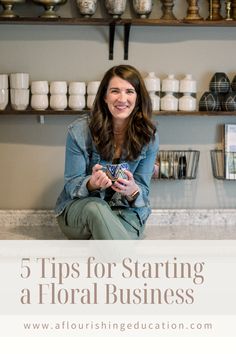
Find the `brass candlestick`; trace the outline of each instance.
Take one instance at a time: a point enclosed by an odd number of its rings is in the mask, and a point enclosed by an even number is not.
[[[162,8],[163,14],[161,18],[163,20],[175,20],[177,19],[173,13],[174,1],[175,0],[161,0],[162,4]]]
[[[0,2],[2,5],[4,10],[0,13],[0,17],[13,18],[18,16],[13,10],[13,8],[15,4],[23,3],[26,1],[24,0],[1,0]]]
[[[234,21],[235,19],[236,21],[236,0],[232,0],[231,3],[231,15]]]
[[[221,11],[221,1],[219,0],[209,0],[209,18],[208,16],[207,20],[222,20],[223,18],[220,13]]]
[[[225,20],[232,20],[233,18],[231,17],[231,13],[232,5],[231,0],[226,0],[225,3],[226,12],[226,16]]]
[[[199,13],[199,11],[198,0],[187,0],[188,4],[187,15],[185,18],[185,20],[202,20],[202,18]]]

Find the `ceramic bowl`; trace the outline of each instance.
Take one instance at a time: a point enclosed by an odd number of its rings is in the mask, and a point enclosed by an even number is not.
[[[228,77],[225,73],[219,72],[217,73],[215,73],[212,78],[209,85],[209,89],[211,92],[218,93],[228,93],[230,89],[231,85],[230,86],[230,81]]]
[[[31,92],[32,94],[47,95],[49,91],[49,86],[48,81],[32,81],[31,84]]]
[[[6,74],[0,74],[0,89],[8,89],[8,75]]]
[[[233,92],[226,94],[222,100],[221,101],[221,106],[223,111],[236,111],[236,92]]]
[[[65,81],[52,81],[50,84],[50,93],[53,95],[62,94],[62,95],[67,93],[67,82]]]
[[[219,111],[221,107],[220,102],[219,95],[213,92],[205,92],[201,97],[199,101],[199,111]]]
[[[73,110],[80,110],[84,109],[86,104],[85,100],[85,96],[83,95],[69,95],[69,99],[68,106]]]
[[[67,106],[67,96],[64,94],[58,94],[54,95],[54,94],[50,96],[50,108],[52,108],[54,110],[64,110]]]
[[[79,82],[73,81],[75,82],[70,82],[69,85],[69,94],[76,95],[85,95],[86,93],[86,86],[85,82]]]
[[[236,75],[235,75],[231,83],[231,87],[233,91],[236,91]]]
[[[91,109],[93,106],[96,96],[97,95],[88,95],[87,98],[87,108]]]
[[[43,110],[47,109],[49,104],[48,95],[44,94],[33,94],[31,97],[31,107],[36,110]]]
[[[87,94],[90,95],[96,95],[97,92],[100,85],[100,81],[90,81],[89,83],[88,81],[87,90]]]
[[[0,89],[0,110],[4,110],[6,107],[8,103],[9,97],[9,90],[7,89]]]

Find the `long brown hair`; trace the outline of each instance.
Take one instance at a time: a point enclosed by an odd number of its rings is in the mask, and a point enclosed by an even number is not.
[[[97,150],[105,160],[111,160],[114,153],[114,138],[112,118],[111,114],[104,99],[110,80],[116,76],[129,82],[135,89],[137,96],[136,105],[129,119],[124,143],[122,149],[127,160],[133,160],[137,158],[141,151],[142,147],[150,142],[154,137],[156,128],[152,121],[151,122],[152,110],[151,101],[143,80],[140,74],[133,66],[127,65],[121,65],[113,67],[106,72],[101,82],[96,96],[91,114],[90,128]]]

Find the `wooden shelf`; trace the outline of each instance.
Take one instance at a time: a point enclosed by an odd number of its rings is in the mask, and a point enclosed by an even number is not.
[[[40,116],[38,115],[46,116],[51,115],[49,116],[68,115],[80,115],[85,113],[89,113],[91,111],[88,109],[86,109],[78,111],[67,109],[61,111],[57,111],[50,109],[40,111],[38,110],[34,110],[30,108],[25,109],[27,110],[20,111],[12,110],[9,106],[8,108],[2,111],[0,111],[0,116],[11,115],[33,115]],[[236,112],[210,111],[196,111],[192,112],[178,111],[155,111],[154,110],[153,115],[158,116],[184,116],[182,117],[191,116],[235,116],[236,118]]]
[[[192,21],[181,19],[183,20],[166,20],[147,18],[149,19],[131,18],[122,18],[118,19],[108,18],[84,18],[80,17],[72,18],[51,18],[29,17],[17,17],[15,18],[0,18],[0,24],[19,25],[78,25],[101,26],[106,26],[112,24],[118,25],[122,25],[129,24],[133,26],[169,26],[192,27],[236,27],[236,20],[222,20],[218,21],[208,20],[198,20]]]

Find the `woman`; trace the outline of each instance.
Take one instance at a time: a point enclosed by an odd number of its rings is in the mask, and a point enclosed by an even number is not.
[[[155,160],[158,148],[158,141],[155,127],[151,120],[151,102],[140,73],[134,67],[127,65],[118,65],[107,71],[100,85],[90,116],[84,115],[70,125],[66,144],[65,183],[64,188],[57,201],[56,210],[59,225],[62,231],[69,239],[124,240],[132,240],[141,238],[146,221],[150,213],[148,194]],[[110,164],[124,163],[128,163],[128,169],[123,172],[123,176],[118,178],[114,183],[106,172],[106,166]]]

